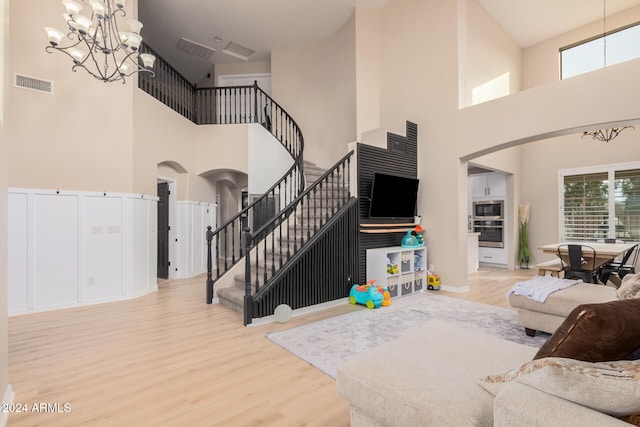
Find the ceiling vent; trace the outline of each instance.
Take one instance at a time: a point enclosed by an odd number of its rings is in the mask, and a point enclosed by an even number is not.
[[[229,42],[226,47],[221,51],[226,54],[243,60],[248,61],[250,56],[255,52],[250,49],[238,44],[233,42]]]
[[[210,47],[190,40],[185,38],[181,38],[177,43],[176,48],[181,51],[187,53],[191,55],[205,60],[210,58],[216,50]]]
[[[31,90],[44,93],[53,94],[53,81],[49,81],[26,76],[18,74],[14,74],[14,87]]]

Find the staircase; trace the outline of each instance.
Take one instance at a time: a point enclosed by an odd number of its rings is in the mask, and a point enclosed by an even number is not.
[[[146,73],[140,75],[138,81],[139,88],[198,125],[259,123],[280,142],[293,161],[291,168],[262,195],[215,230],[210,227],[206,229],[207,257],[206,304],[212,304],[215,286],[220,302],[244,313],[244,325],[251,323],[252,319],[272,315],[277,305],[287,304],[294,309],[333,301],[347,296],[353,279],[358,276],[358,247],[359,237],[358,202],[349,191],[353,150],[325,172],[311,163],[303,162],[304,140],[301,130],[293,118],[274,100],[257,85],[226,87],[198,88],[190,83],[148,46],[143,43],[139,51],[156,55],[156,75],[153,79]],[[246,229],[248,220],[272,215],[258,230]],[[243,275],[235,278],[235,286],[231,286],[230,276],[237,273],[241,265],[245,266]],[[243,263],[248,255],[251,263]]]
[[[252,253],[251,262],[252,277],[257,274],[261,279],[272,275],[274,262],[277,266],[282,266],[291,256],[292,251],[302,243],[309,240],[318,230],[321,224],[341,205],[345,195],[349,193],[348,188],[340,186],[331,188],[323,188],[316,191],[306,204],[311,207],[301,204],[296,209],[295,220],[289,220],[289,225],[284,233],[278,233],[274,238],[275,245],[268,247],[263,251],[258,250]],[[242,314],[244,313],[245,284],[245,273],[234,274],[234,286],[218,289],[218,298],[220,303]],[[306,187],[310,187],[327,172],[327,169],[319,168],[314,163],[304,160],[304,175]],[[251,286],[253,296],[256,292],[255,287]]]

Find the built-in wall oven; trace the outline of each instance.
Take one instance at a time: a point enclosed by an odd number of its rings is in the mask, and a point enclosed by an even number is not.
[[[504,200],[493,200],[491,201],[473,201],[473,231],[479,233],[478,243],[480,247],[485,247],[504,248]]]
[[[504,227],[503,220],[480,220],[474,219],[474,232],[480,233],[478,237],[478,245],[481,247],[485,247],[504,248]]]

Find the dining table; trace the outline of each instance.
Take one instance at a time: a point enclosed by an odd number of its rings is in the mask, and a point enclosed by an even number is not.
[[[593,248],[595,251],[594,270],[598,270],[602,266],[607,263],[622,255],[635,246],[638,242],[610,243],[586,241],[567,241],[563,242],[555,243],[540,246],[539,248],[544,253],[558,255],[558,247],[562,245],[576,244]],[[564,262],[568,264],[568,249],[565,245],[560,252]],[[590,266],[592,255],[591,251],[583,251],[583,257]]]

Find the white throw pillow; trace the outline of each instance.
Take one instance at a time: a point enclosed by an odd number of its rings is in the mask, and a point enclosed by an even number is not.
[[[616,292],[618,299],[629,299],[636,298],[640,297],[640,274],[627,274],[622,280],[621,285]]]
[[[550,357],[535,360],[526,363],[520,367],[500,374],[491,375],[481,380],[480,385],[493,394],[497,394],[504,385],[514,380],[547,393],[616,417],[627,415],[640,411],[640,361],[587,362],[571,359]]]

